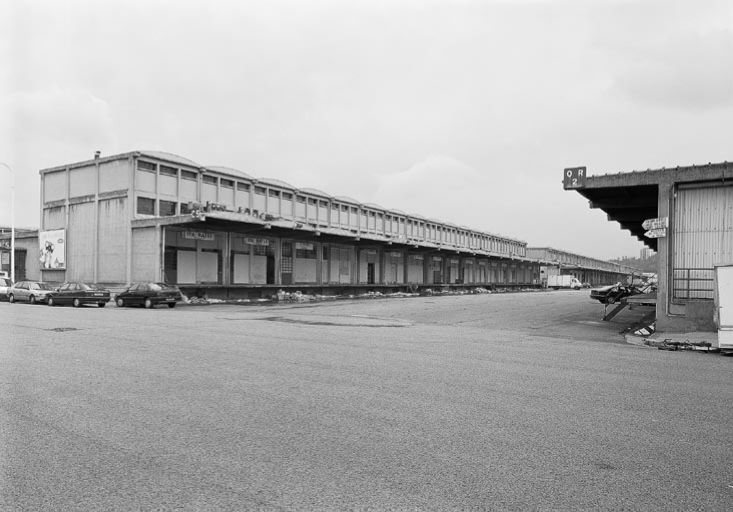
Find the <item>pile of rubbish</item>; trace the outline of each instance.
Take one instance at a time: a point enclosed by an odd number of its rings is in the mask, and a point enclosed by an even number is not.
[[[657,345],[658,350],[675,351],[681,350],[696,351],[702,351],[706,352],[715,351],[715,349],[711,349],[711,343],[707,342],[691,342],[689,339],[681,342],[674,341],[670,339],[665,339]]]

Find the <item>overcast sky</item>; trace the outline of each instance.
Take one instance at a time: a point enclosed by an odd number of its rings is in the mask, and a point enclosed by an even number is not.
[[[562,168],[585,164],[590,175],[733,160],[733,2],[728,0],[464,1],[171,1],[10,1],[2,4],[0,47],[0,160],[12,165],[16,178],[16,226],[39,226],[39,169],[91,158],[96,149],[106,154],[149,149],[177,153],[204,165],[227,165],[260,177],[279,178],[301,188],[309,187],[525,240],[532,246],[549,246],[603,259],[638,254],[643,245],[576,193],[562,191]],[[9,225],[9,173],[0,168],[0,224]]]

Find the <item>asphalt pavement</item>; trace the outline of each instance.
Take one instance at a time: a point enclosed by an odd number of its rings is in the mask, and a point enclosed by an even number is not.
[[[590,301],[586,292],[547,292],[368,300],[264,306],[210,305],[152,309],[37,306],[0,303],[0,496],[1,510],[420,510],[524,510],[528,509],[733,510],[733,380],[730,376],[733,357],[691,352],[668,352],[625,344],[620,332],[643,316],[644,311],[626,311],[610,322],[601,322],[603,306]]]

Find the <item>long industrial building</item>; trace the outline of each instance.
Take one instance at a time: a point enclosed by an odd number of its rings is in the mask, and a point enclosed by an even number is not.
[[[625,279],[630,268],[544,248],[541,254],[528,253],[527,242],[343,197],[335,197],[315,189],[297,188],[278,179],[256,178],[235,168],[204,166],[180,156],[156,151],[135,151],[41,170],[41,216],[37,242],[27,235],[16,247],[16,270],[47,282],[81,280],[103,284],[113,288],[137,281],[152,280],[176,284],[190,295],[226,298],[270,296],[279,288],[334,294],[371,290],[400,291],[439,287],[457,289],[480,286],[492,288],[540,287],[543,282],[542,271],[557,265],[557,254],[578,264],[571,270],[589,272],[580,279],[597,285]],[[566,274],[572,267],[566,262],[561,271]],[[37,258],[31,246],[40,247]]]

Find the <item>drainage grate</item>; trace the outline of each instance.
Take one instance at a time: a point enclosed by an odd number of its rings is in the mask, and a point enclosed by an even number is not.
[[[75,331],[80,329],[73,327],[57,327],[55,328],[47,329],[48,331],[59,332]]]

